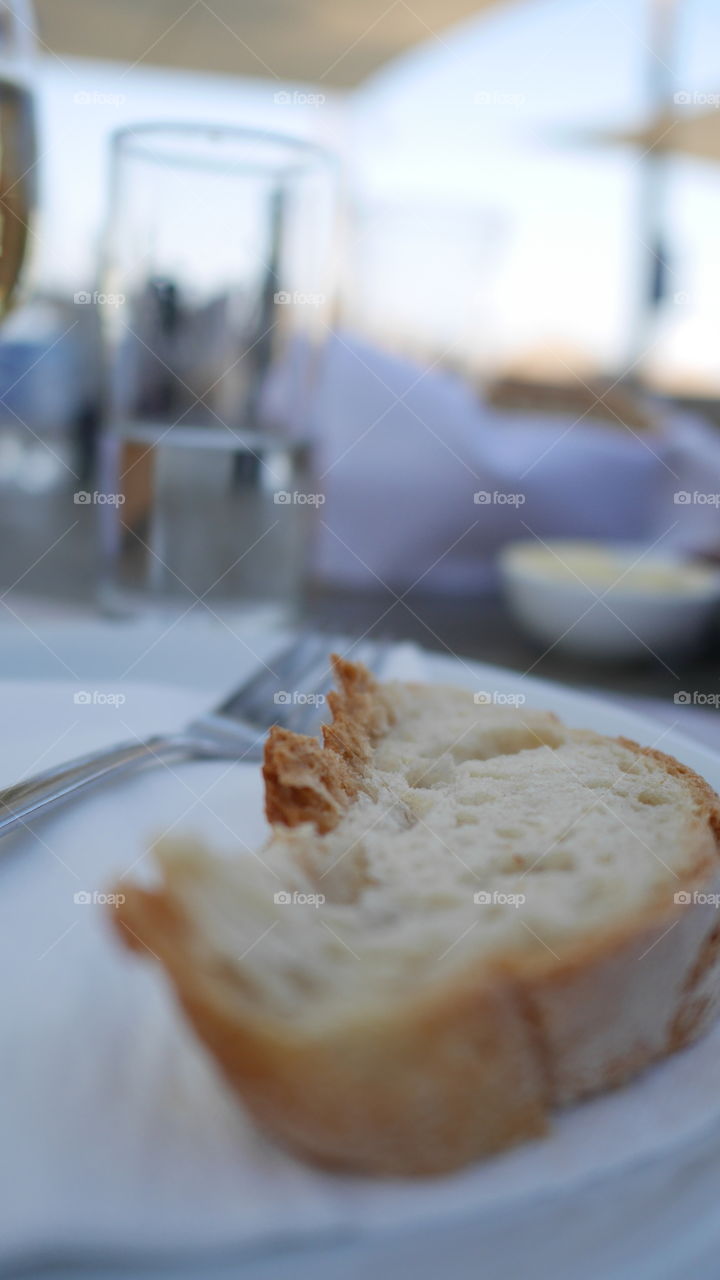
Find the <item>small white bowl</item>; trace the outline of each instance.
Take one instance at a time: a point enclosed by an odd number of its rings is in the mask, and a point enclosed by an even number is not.
[[[720,597],[720,571],[687,562],[679,553],[648,551],[644,544],[555,540],[544,543],[534,540],[524,540],[505,545],[498,559],[506,597],[519,623],[539,642],[576,655],[610,662],[677,655],[696,648],[707,630]]]

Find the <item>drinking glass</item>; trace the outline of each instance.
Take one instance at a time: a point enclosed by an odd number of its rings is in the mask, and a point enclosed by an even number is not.
[[[98,302],[105,336],[107,397],[101,492],[80,497],[102,506],[103,602],[113,609],[266,609],[275,617],[297,603],[313,520],[325,496],[314,491],[312,476],[312,403],[331,304],[334,248],[335,170],[331,157],[313,144],[273,134],[202,125],[141,125],[122,130],[114,138],[109,213]]]
[[[5,315],[15,300],[27,251],[30,222],[35,209],[37,148],[34,101],[31,89],[31,65],[35,45],[34,22],[31,5],[20,0],[6,0],[0,6],[0,318]]]
[[[38,151],[34,89],[36,38],[34,11],[30,0],[1,0],[0,5],[0,497],[0,542],[7,550],[0,575],[4,588],[24,572],[21,567],[26,551],[33,561],[43,548],[30,547],[26,535],[48,518],[44,509],[29,515],[29,504],[34,497],[42,504],[48,491],[59,485],[70,470],[63,459],[64,441],[58,440],[63,422],[65,384],[61,364],[66,354],[58,341],[61,329],[49,337],[48,309],[38,325],[30,310],[37,293],[33,270],[34,221],[36,216]],[[51,446],[46,437],[56,436]]]

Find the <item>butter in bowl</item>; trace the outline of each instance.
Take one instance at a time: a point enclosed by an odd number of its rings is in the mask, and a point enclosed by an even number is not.
[[[661,551],[641,543],[594,542],[564,539],[541,542],[535,538],[506,544],[499,556],[499,569],[506,597],[517,622],[534,640],[575,656],[616,662],[688,654],[698,649],[707,637],[720,601],[720,570],[688,559],[680,552]]]

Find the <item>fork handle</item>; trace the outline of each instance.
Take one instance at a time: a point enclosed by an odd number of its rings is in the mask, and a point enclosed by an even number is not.
[[[112,777],[126,773],[148,763],[198,754],[199,743],[181,734],[169,735],[156,735],[144,741],[136,740],[80,757],[38,774],[23,782],[0,791],[0,837],[25,824],[29,819]]]

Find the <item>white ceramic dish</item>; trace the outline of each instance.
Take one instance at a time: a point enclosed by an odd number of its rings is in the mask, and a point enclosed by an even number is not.
[[[51,818],[33,836],[19,835],[0,873],[0,961],[7,983],[0,1032],[4,1087],[0,1094],[0,1149],[12,1153],[0,1170],[0,1197],[6,1216],[0,1263],[50,1259],[68,1264],[53,1275],[94,1276],[93,1261],[115,1264],[102,1276],[147,1276],[174,1252],[184,1260],[169,1275],[237,1277],[247,1280],[358,1280],[371,1274],[409,1274],[416,1280],[476,1280],[479,1257],[487,1280],[530,1274],[541,1280],[601,1280],[629,1276],[679,1278],[705,1247],[715,1257],[720,1241],[715,1204],[720,1158],[719,1030],[629,1087],[561,1115],[549,1136],[449,1178],[411,1183],[338,1178],[305,1169],[255,1136],[178,1019],[164,983],[151,966],[134,963],[112,943],[102,910],[73,904],[73,891],[100,888],[142,854],[149,834],[178,821],[229,847],[256,846],[263,836],[258,770],[207,762],[144,774]],[[14,731],[0,743],[0,778],[7,782],[43,754],[43,765],[122,734],[175,724],[205,701],[197,692],[123,684],[124,704],[74,704],[75,683],[0,684],[0,716]],[[642,716],[548,683],[441,656],[422,655],[425,677],[509,696],[521,690],[529,704],[550,706],[571,723],[661,744],[720,786],[720,759]]]
[[[529,540],[509,544],[500,552],[499,565],[506,596],[520,625],[541,644],[584,657],[612,662],[656,657],[664,661],[697,647],[720,601],[720,572],[686,566],[681,556],[645,549],[639,544],[583,544],[560,539],[545,543]]]

